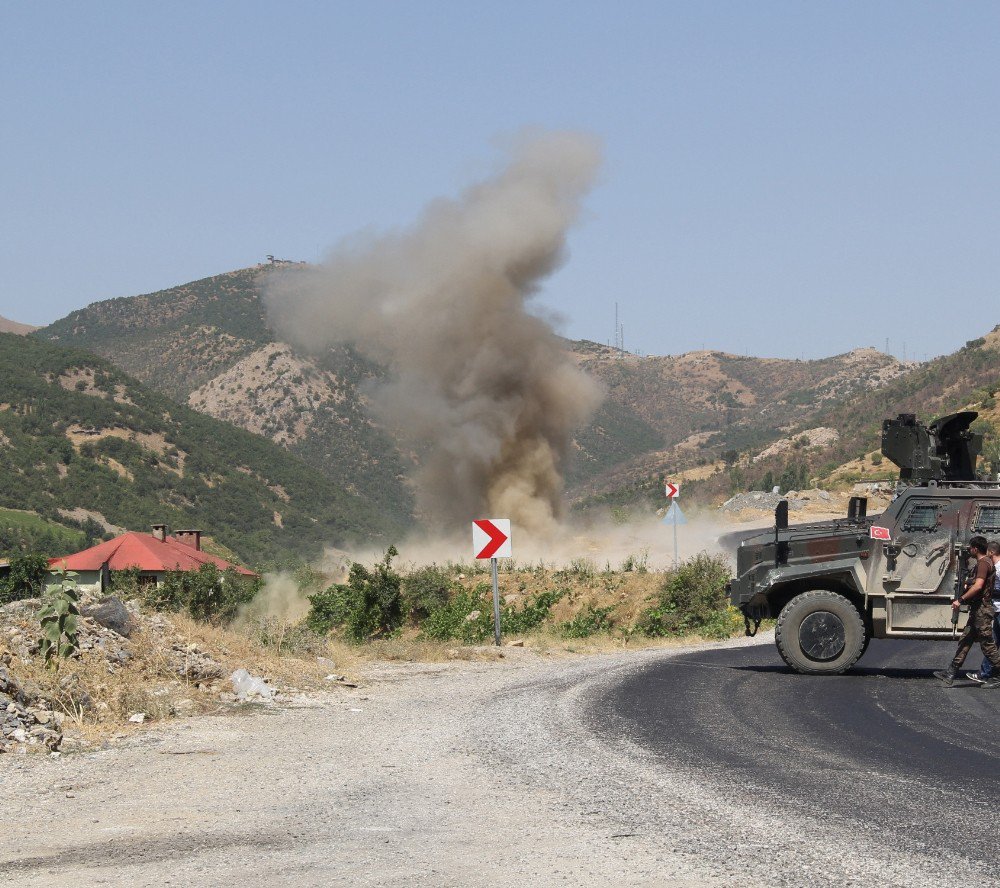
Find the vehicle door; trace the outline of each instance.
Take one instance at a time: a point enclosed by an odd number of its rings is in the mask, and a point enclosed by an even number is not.
[[[893,541],[897,549],[895,576],[899,579],[895,592],[924,595],[943,592],[952,595],[949,581],[958,526],[958,511],[955,505],[947,501],[915,498],[901,514],[898,528]]]
[[[951,611],[950,606],[955,574],[955,545],[958,534],[959,512],[955,502],[944,499],[914,497],[902,510],[892,540],[893,557],[886,575],[887,621],[890,634],[910,635],[943,634],[951,631]]]

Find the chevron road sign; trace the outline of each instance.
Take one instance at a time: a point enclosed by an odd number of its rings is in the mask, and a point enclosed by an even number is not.
[[[479,559],[490,559],[493,591],[495,645],[501,645],[500,606],[497,558],[512,558],[511,529],[511,521],[507,519],[479,519],[473,521],[472,529],[474,558]]]
[[[511,531],[511,521],[507,519],[480,519],[474,521],[472,526],[474,555],[475,559],[508,558],[512,557]]]

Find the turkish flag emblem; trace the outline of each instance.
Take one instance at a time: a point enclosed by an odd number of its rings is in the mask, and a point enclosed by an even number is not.
[[[872,526],[870,529],[870,537],[873,539],[887,541],[891,541],[891,537],[889,528],[877,526]]]

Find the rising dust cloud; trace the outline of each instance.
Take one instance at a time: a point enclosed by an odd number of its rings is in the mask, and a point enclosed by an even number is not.
[[[285,571],[264,573],[262,590],[251,601],[240,609],[236,621],[237,626],[264,620],[275,620],[280,623],[293,624],[305,618],[309,609],[308,601],[301,592],[293,574]]]
[[[550,324],[530,311],[530,302],[544,280],[564,261],[567,232],[579,217],[583,200],[593,184],[601,161],[595,140],[576,133],[544,133],[520,138],[501,170],[455,198],[434,200],[411,228],[393,233],[354,239],[336,246],[321,266],[280,272],[268,284],[265,300],[273,327],[286,341],[315,354],[342,342],[389,367],[390,377],[368,393],[379,419],[419,452],[421,466],[415,479],[422,520],[443,531],[465,528],[474,517],[511,517],[516,528],[537,538],[557,535],[563,514],[563,474],[575,430],[586,421],[601,400],[598,385],[571,363]]]

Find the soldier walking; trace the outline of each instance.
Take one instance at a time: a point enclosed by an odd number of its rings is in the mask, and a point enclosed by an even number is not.
[[[981,536],[973,536],[969,544],[969,553],[977,559],[973,582],[952,605],[957,610],[963,603],[970,606],[968,621],[959,641],[959,645],[954,658],[948,669],[934,672],[935,677],[939,678],[945,685],[951,687],[975,641],[979,643],[985,656],[993,667],[993,674],[981,687],[991,689],[1000,687],[1000,651],[993,637],[993,624],[995,612],[993,604],[993,597],[996,568],[992,558],[987,554],[988,546],[987,540]]]
[[[1000,649],[1000,571],[998,571],[993,585],[993,605],[995,611],[993,625],[993,639]],[[984,657],[980,670],[976,672],[972,672],[965,674],[968,679],[980,684],[985,683],[991,676],[993,672],[992,665],[988,658]],[[995,568],[1000,564],[1000,542],[994,540],[989,542],[987,549],[988,555],[992,558]]]

